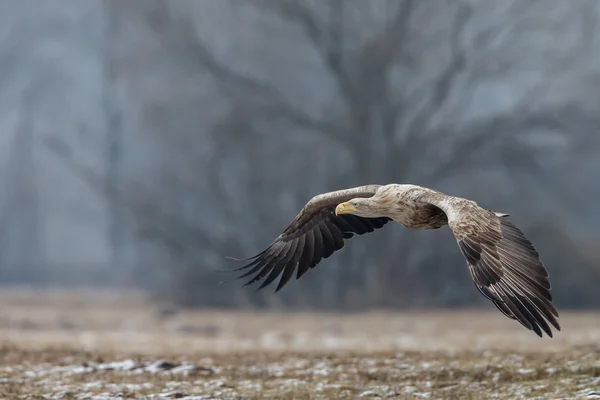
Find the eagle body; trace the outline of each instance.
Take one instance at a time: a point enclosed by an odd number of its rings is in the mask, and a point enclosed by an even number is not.
[[[244,260],[250,262],[235,271],[247,270],[239,278],[253,276],[245,285],[251,284],[265,278],[259,289],[268,285],[280,276],[276,292],[285,286],[295,272],[298,279],[317,264],[345,246],[345,242],[357,235],[362,235],[383,228],[388,222],[393,221],[411,229],[438,229],[446,225],[450,228],[465,259],[475,286],[488,299],[507,317],[518,321],[541,337],[543,332],[552,337],[551,325],[559,331],[558,313],[552,302],[551,289],[548,274],[532,244],[518,228],[509,221],[508,214],[499,213],[480,207],[476,202],[463,198],[448,195],[433,189],[407,184],[389,184],[385,185],[368,185],[316,195],[308,202],[285,230],[263,252]]]
[[[445,213],[438,207],[428,201],[429,196],[430,198],[442,193],[434,190],[413,185],[390,184],[380,188],[378,194],[382,200],[382,204],[390,205],[386,209],[381,212],[394,221],[410,229],[437,229],[448,224],[448,219]]]

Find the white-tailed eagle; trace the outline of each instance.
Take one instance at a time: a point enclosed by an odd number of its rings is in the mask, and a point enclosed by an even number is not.
[[[345,242],[354,236],[372,232],[393,221],[413,229],[436,229],[448,225],[455,237],[459,248],[466,260],[473,280],[479,291],[497,307],[507,317],[518,321],[541,337],[542,331],[552,338],[552,332],[548,323],[560,331],[560,326],[557,320],[558,313],[552,302],[551,289],[547,271],[540,260],[539,255],[525,235],[507,219],[508,215],[484,209],[471,200],[447,195],[438,191],[414,185],[402,184],[368,185],[316,195],[310,200],[286,229],[263,252],[244,260],[251,262],[235,271],[247,270],[240,278],[253,276],[246,285],[265,279],[260,288],[267,286],[281,275],[276,291],[280,290],[290,279],[296,270],[297,279],[325,258],[344,247]]]

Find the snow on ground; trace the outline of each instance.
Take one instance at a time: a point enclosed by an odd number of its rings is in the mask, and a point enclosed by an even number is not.
[[[467,393],[478,394],[479,398],[520,399],[585,399],[600,398],[599,354],[571,354],[572,360],[565,360],[563,354],[553,356],[530,354],[520,359],[501,353],[468,353],[452,356],[441,353],[389,353],[353,355],[346,354],[324,355],[306,353],[259,355],[250,353],[199,359],[197,363],[183,361],[122,359],[118,361],[63,363],[84,359],[82,353],[64,357],[65,351],[55,353],[51,350],[47,352],[48,360],[37,363],[30,363],[31,354],[21,350],[21,364],[0,367],[0,373],[3,377],[0,386],[21,399],[34,394],[47,399],[77,398],[81,399],[164,398],[204,399],[265,398],[436,398],[460,398]],[[492,362],[499,356],[506,360],[502,366]],[[12,360],[19,350],[12,350],[7,353]]]
[[[289,399],[382,399],[386,398],[413,399],[600,399],[600,313],[561,313],[562,331],[553,339],[541,339],[495,311],[465,311],[396,313],[384,312],[339,315],[331,314],[201,311],[182,311],[167,318],[161,317],[154,306],[142,298],[86,293],[0,292],[4,311],[0,316],[0,390],[3,398],[100,399],[146,398],[153,399],[261,399],[266,398]]]

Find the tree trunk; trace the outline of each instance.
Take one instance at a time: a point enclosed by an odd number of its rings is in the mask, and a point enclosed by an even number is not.
[[[107,210],[110,220],[107,236],[110,248],[110,269],[115,272],[111,276],[128,276],[122,272],[126,265],[125,257],[126,239],[125,223],[121,205],[123,164],[122,166],[123,142],[123,128],[121,112],[115,92],[115,85],[118,78],[116,69],[114,47],[116,40],[117,19],[115,5],[111,2],[105,2],[104,61],[104,88],[103,101],[106,119],[106,136],[107,142],[106,165],[106,182],[111,195],[106,200]]]

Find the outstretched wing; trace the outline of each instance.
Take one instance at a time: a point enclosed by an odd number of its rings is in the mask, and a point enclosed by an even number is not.
[[[356,234],[361,235],[383,227],[390,219],[386,217],[378,218],[364,218],[348,214],[335,215],[335,207],[340,203],[358,197],[372,197],[381,185],[367,185],[359,187],[322,194],[314,197],[310,200],[286,229],[262,252],[245,260],[251,262],[235,271],[250,269],[238,278],[254,275],[244,286],[254,283],[267,276],[259,288],[260,290],[281,275],[276,291],[280,290],[290,279],[297,268],[297,280],[307,272],[309,268],[314,268],[321,260],[330,256],[336,251],[344,247],[345,241],[351,238]]]
[[[551,287],[547,271],[540,260],[539,255],[525,235],[507,219],[507,215],[500,215],[480,207],[468,200],[457,198],[432,199],[431,203],[444,211],[448,217],[448,223],[467,262],[473,281],[483,295],[494,303],[497,308],[509,318],[517,320],[524,326],[542,337],[542,330],[551,338],[552,332],[548,322],[560,332],[560,326],[556,318],[559,314],[552,302]]]

